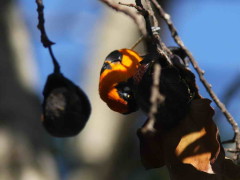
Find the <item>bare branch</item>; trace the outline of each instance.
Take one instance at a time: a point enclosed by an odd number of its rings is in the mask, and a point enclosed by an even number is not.
[[[160,64],[156,63],[154,66],[153,77],[152,76],[153,82],[151,89],[151,94],[150,99],[151,105],[150,110],[148,115],[149,117],[148,130],[154,131],[154,125],[156,121],[155,114],[157,113],[158,109],[158,105],[163,102],[165,98],[160,94],[160,90],[159,88],[160,82],[161,68]]]
[[[143,36],[139,37],[139,39],[132,45],[130,49],[132,49],[132,50],[143,40],[144,36],[142,35]]]
[[[46,48],[56,43],[53,43],[55,42],[50,41],[46,33],[44,23],[45,23],[44,14],[44,6],[42,0],[36,0],[37,5],[38,7],[37,6],[38,18],[38,24],[37,26],[41,33],[41,41],[44,47]]]
[[[145,0],[147,8],[149,11],[149,16],[151,17],[153,24],[154,27],[158,27],[159,26],[158,21],[152,8],[151,4],[149,0]]]
[[[240,150],[233,149],[229,148],[224,149],[228,152],[233,153],[239,153],[240,151]]]
[[[145,0],[147,8],[149,15],[149,16],[151,19],[153,23],[152,30],[154,38],[157,39],[157,40],[159,44],[157,47],[158,52],[164,56],[167,61],[168,61],[170,65],[171,63],[171,59],[170,61],[169,55],[172,54],[171,51],[170,51],[162,40],[160,36],[158,31],[160,30],[159,24],[157,19],[156,18],[155,14],[152,8],[151,4],[149,0]],[[156,29],[159,28],[159,30]]]
[[[151,7],[147,10],[144,8],[141,2],[141,0],[136,0],[136,5],[134,4],[119,3],[120,5],[124,5],[126,6],[135,8],[140,14],[142,14],[145,20],[146,26],[146,28],[148,36],[150,36],[153,43],[154,47],[153,49],[157,51],[156,52],[164,56],[167,62],[171,65],[172,63],[169,57],[169,54],[171,54],[171,52],[162,41],[156,28],[151,28],[153,27],[150,20],[150,16],[153,20],[154,22],[154,26],[158,24],[154,15],[154,13]]]
[[[172,36],[175,41],[185,52],[189,58],[190,61],[194,68],[198,74],[201,81],[209,94],[212,98],[216,104],[220,109],[223,113],[232,127],[234,131],[235,135],[235,138],[236,148],[238,152],[240,149],[240,134],[238,125],[232,116],[228,111],[224,104],[221,102],[215,93],[211,88],[211,86],[207,81],[204,76],[204,72],[199,66],[197,62],[188,49],[185,47],[183,42],[178,34],[178,33],[172,21],[171,20],[170,15],[166,13],[159,3],[155,0],[151,0],[152,2],[157,8],[161,16],[167,24],[171,33]]]
[[[147,36],[146,31],[143,25],[142,26],[142,22],[139,20],[138,15],[137,13],[134,13],[126,8],[125,8],[118,4],[111,2],[113,1],[107,0],[100,0],[101,2],[105,4],[109,7],[119,12],[121,12],[125,14],[131,18],[135,23],[139,29],[139,31],[140,31],[142,35],[146,36],[146,34]]]
[[[143,14],[145,13],[145,9],[144,9],[141,7],[134,4],[129,3],[131,4],[119,2],[119,4],[125,6],[129,7],[133,7],[139,12]]]
[[[40,31],[41,35],[41,41],[44,47],[48,49],[54,65],[54,72],[59,73],[60,71],[60,67],[53,53],[51,46],[56,44],[49,40],[49,39],[46,33],[45,27],[44,25],[45,21],[44,16],[44,6],[42,0],[36,0],[38,16],[38,24],[37,26]]]

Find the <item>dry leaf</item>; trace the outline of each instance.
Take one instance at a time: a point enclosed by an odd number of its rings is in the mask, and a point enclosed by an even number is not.
[[[211,108],[209,99],[197,99],[192,101],[189,112],[186,117],[182,120],[178,126],[166,132],[163,128],[153,129],[155,130],[149,129],[149,121],[148,120],[138,132],[138,134],[140,141],[140,148],[142,163],[148,169],[160,167],[167,164],[172,179],[207,179],[227,179],[231,178],[240,179],[240,168],[229,161],[225,159],[225,154],[219,140],[219,132],[211,117],[214,115],[214,110]]]

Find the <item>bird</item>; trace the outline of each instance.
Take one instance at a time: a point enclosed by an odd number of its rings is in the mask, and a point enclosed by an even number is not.
[[[120,50],[115,50],[110,53],[105,59],[102,67],[100,72],[99,87],[99,94],[101,98],[107,105],[112,110],[122,114],[128,114],[137,111],[138,109],[132,90],[132,83],[128,80],[136,73],[139,66],[143,58],[136,52],[130,49],[118,49]]]

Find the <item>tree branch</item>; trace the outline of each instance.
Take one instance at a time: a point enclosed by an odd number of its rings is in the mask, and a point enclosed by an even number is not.
[[[157,23],[154,18],[155,17],[152,8],[148,7],[150,8],[147,10],[144,8],[141,2],[141,0],[136,0],[136,5],[134,4],[128,4],[119,2],[120,5],[124,5],[126,6],[135,8],[140,14],[144,17],[146,25],[147,34],[151,39],[151,41],[153,45],[152,51],[154,51],[164,56],[168,64],[171,65],[172,63],[169,57],[169,54],[171,54],[171,52],[162,41],[159,35],[158,30],[156,27],[152,26],[152,24],[150,20],[150,16],[153,19],[154,23],[155,26]]]
[[[46,33],[45,27],[44,25],[45,21],[44,16],[44,6],[42,0],[36,0],[38,16],[38,23],[37,27],[40,31],[41,35],[41,41],[44,47],[47,48],[48,48],[50,55],[52,59],[52,61],[54,65],[54,71],[55,73],[59,73],[60,71],[60,67],[55,57],[51,46],[55,44],[54,42],[50,41]]]
[[[165,98],[160,93],[160,88],[159,90],[160,84],[161,67],[160,64],[156,63],[154,66],[154,69],[152,75],[153,83],[151,89],[151,94],[150,99],[151,105],[150,110],[148,115],[149,117],[149,121],[147,129],[153,131],[154,131],[154,125],[156,121],[155,114],[157,113],[158,109],[158,105],[163,102]]]
[[[115,10],[116,11],[121,12],[125,14],[131,18],[135,23],[139,29],[139,31],[140,31],[142,35],[146,36],[147,35],[144,26],[142,26],[142,22],[139,19],[137,13],[133,13],[133,12],[127,9],[122,7],[121,5],[114,3],[109,0],[100,0],[101,2],[105,4],[109,7]]]
[[[158,10],[160,14],[160,15],[167,24],[172,36],[175,41],[185,52],[189,58],[190,61],[194,68],[198,74],[201,81],[209,94],[212,98],[213,100],[223,113],[228,121],[231,125],[233,129],[235,134],[234,138],[236,145],[237,153],[240,149],[240,134],[238,125],[223,103],[221,102],[215,93],[211,88],[211,86],[207,81],[204,76],[204,72],[199,66],[197,62],[188,49],[185,47],[183,42],[178,34],[178,33],[171,19],[170,15],[166,13],[159,3],[155,0],[151,0]]]

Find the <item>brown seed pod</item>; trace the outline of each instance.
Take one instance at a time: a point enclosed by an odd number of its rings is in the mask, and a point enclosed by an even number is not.
[[[91,108],[90,103],[85,93],[77,86],[72,82],[66,78],[60,73],[54,73],[49,75],[43,91],[44,99],[42,106],[43,112],[43,125],[48,132],[53,136],[58,137],[68,137],[76,135],[83,129],[89,117],[91,112]]]

